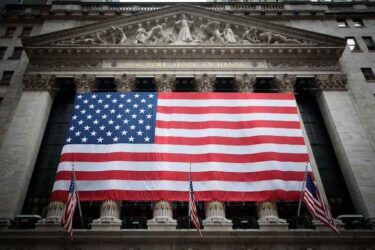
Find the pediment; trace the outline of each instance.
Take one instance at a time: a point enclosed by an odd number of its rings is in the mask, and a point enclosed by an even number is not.
[[[280,25],[252,18],[239,16],[210,10],[186,4],[178,4],[170,7],[126,17],[121,17],[88,25],[28,38],[23,41],[25,48],[69,48],[73,47],[117,48],[122,47],[132,49],[154,47],[215,47],[219,46],[223,48],[257,48],[261,47],[274,48],[286,47],[311,48],[322,48],[326,47],[343,49],[345,45],[344,39]]]

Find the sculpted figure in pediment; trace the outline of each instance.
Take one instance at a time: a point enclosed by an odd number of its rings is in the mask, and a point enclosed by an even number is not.
[[[260,40],[258,38],[258,34],[257,36],[258,30],[256,28],[252,27],[251,28],[247,27],[243,35],[242,36],[242,42],[247,41],[254,44],[260,43]]]
[[[175,28],[176,26],[179,31],[178,32],[177,41],[191,42],[194,40],[190,31],[190,26],[195,22],[193,21],[188,21],[186,18],[185,14],[182,14],[181,18],[183,18],[175,23]]]
[[[238,37],[238,36],[234,34],[233,30],[231,29],[229,24],[226,24],[226,26],[223,32],[223,35],[226,43],[236,43],[237,41],[236,37]]]
[[[174,42],[173,34],[170,34],[169,36],[164,33],[164,29],[166,28],[166,24],[164,23],[154,26],[150,31],[149,31],[145,41],[147,42],[145,43],[154,43],[165,44]]]
[[[133,45],[140,43],[144,44],[146,40],[147,36],[147,33],[145,29],[143,28],[141,23],[139,23],[138,26],[138,28],[136,32],[134,40],[133,39],[132,44],[135,44]]]
[[[298,44],[303,43],[296,39],[291,39],[286,37],[286,36],[269,32],[264,32],[260,34],[259,35],[259,41],[260,39],[261,43],[272,44],[278,44],[282,43],[293,44]]]
[[[210,21],[205,25],[201,25],[201,28],[206,37],[206,41],[210,42],[211,43],[218,43],[225,44],[225,42],[222,36],[222,32],[221,34],[219,30],[220,26],[220,23],[217,21]]]

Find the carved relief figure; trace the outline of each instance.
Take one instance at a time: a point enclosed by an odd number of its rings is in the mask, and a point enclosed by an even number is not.
[[[148,42],[160,43],[164,44],[166,43],[170,43],[174,41],[172,37],[170,37],[166,36],[163,30],[165,29],[166,25],[164,22],[163,24],[154,26],[148,33],[148,34],[145,41]]]
[[[136,32],[135,38],[132,42],[133,44],[142,43],[142,44],[145,43],[147,36],[146,38],[147,33],[145,29],[143,28],[141,23],[139,23],[138,26],[138,28]]]
[[[182,41],[189,42],[193,41],[193,39],[190,30],[190,26],[195,22],[191,21],[187,21],[186,18],[185,14],[182,14],[182,19],[179,21],[175,22],[176,27],[180,29],[179,30],[177,38],[178,41]]]
[[[230,27],[229,23],[228,25],[227,23],[226,26],[223,32],[223,35],[226,43],[235,43],[237,42],[236,37],[237,37],[234,33]]]
[[[288,43],[288,44],[292,43],[302,43],[296,39],[290,39],[285,36],[281,35],[282,34],[277,34],[269,32],[264,32],[259,35],[259,40],[263,43],[269,44],[273,44]]]
[[[243,41],[247,41],[251,43],[258,43],[260,42],[257,36],[258,30],[256,28],[252,27],[246,29],[244,34],[242,35],[242,39]]]
[[[206,35],[206,39],[211,43],[220,43],[225,44],[225,42],[223,38],[222,39],[222,34],[219,30],[220,24],[218,21],[212,21],[210,22],[209,22],[205,25],[201,25],[201,29],[202,29],[204,34]]]

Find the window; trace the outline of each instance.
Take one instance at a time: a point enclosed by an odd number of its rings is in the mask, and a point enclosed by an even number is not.
[[[8,26],[5,34],[4,37],[13,37],[15,33],[16,29],[16,27],[14,26],[10,26],[9,28]]]
[[[361,51],[360,47],[358,45],[358,43],[357,43],[355,38],[353,37],[348,37],[346,38],[347,40],[347,44],[350,50],[350,51],[355,52]]]
[[[263,78],[257,78],[254,87],[254,92],[257,93],[274,93],[278,92],[278,90],[272,77],[265,77]]]
[[[30,36],[32,29],[32,27],[30,26],[25,26],[24,28],[23,26],[21,37],[26,37]]]
[[[21,47],[15,47],[13,51],[13,53],[11,57],[8,58],[10,59],[20,59],[23,51],[23,48]]]
[[[374,51],[375,49],[375,44],[372,38],[373,37],[362,37],[362,38],[366,45],[369,51]]]
[[[95,85],[92,91],[95,92],[116,92],[117,88],[114,82],[114,79],[112,78],[107,78],[103,77],[102,79],[101,77],[95,79]]]
[[[359,28],[365,27],[364,26],[364,24],[361,18],[353,18],[354,27]]]
[[[6,86],[10,85],[10,82],[12,78],[14,72],[12,71],[4,71],[0,84],[2,86]]]
[[[367,81],[373,81],[375,80],[375,76],[371,68],[361,68],[361,70],[364,76]]]
[[[0,47],[0,59],[3,59],[4,56],[6,51],[6,47]]]
[[[338,27],[343,28],[348,27],[348,26],[345,19],[343,18],[339,18],[338,17],[337,22]]]

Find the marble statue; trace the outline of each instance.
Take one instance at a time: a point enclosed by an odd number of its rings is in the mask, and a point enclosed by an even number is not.
[[[132,44],[143,43],[141,44],[145,43],[147,34],[146,30],[143,28],[141,23],[139,23],[138,26],[138,28],[135,35],[135,38],[132,42]]]
[[[230,27],[229,23],[228,25],[227,23],[226,26],[223,32],[223,35],[226,43],[235,43],[237,42],[236,37],[236,36]]]
[[[251,43],[260,43],[259,38],[258,40],[257,34],[258,30],[256,28],[252,27],[251,28],[247,27],[241,39],[244,41],[247,41]]]
[[[259,39],[262,43],[271,44],[281,44],[279,43],[293,44],[298,43],[296,44],[302,43],[296,39],[290,39],[283,35],[269,32],[264,32],[259,35]]]
[[[167,36],[164,32],[165,27],[166,29],[166,25],[167,24],[163,23],[155,26],[149,31],[145,41],[148,42],[165,44],[174,42],[174,41],[173,37],[169,36]]]
[[[185,14],[182,14],[182,19],[176,22],[175,21],[175,25],[179,30],[177,38],[177,42],[178,41],[190,42],[194,40],[193,39],[190,30],[190,26],[195,22],[186,20],[186,18]]]
[[[219,30],[220,26],[220,23],[217,21],[210,21],[205,25],[201,25],[201,28],[206,37],[206,40],[211,43],[220,43],[225,44],[225,42],[222,36],[222,32],[221,34]]]

